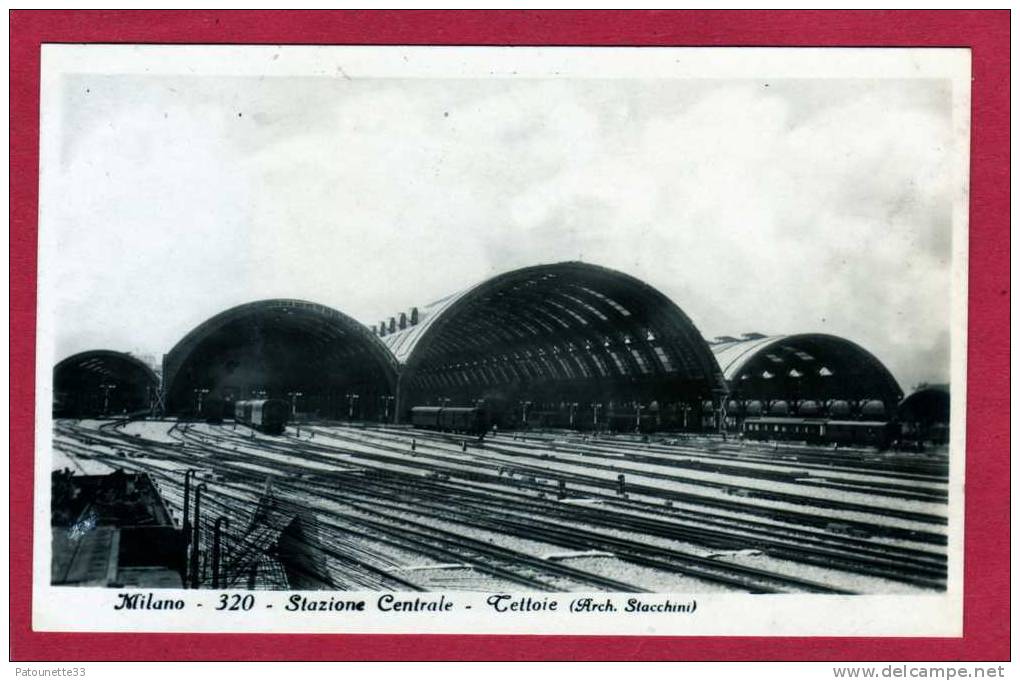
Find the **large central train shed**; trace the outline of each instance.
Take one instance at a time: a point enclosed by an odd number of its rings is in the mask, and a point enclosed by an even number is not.
[[[401,364],[398,410],[402,415],[413,405],[483,406],[497,422],[509,427],[523,424],[582,428],[602,424],[635,428],[643,419],[660,427],[689,427],[702,421],[702,404],[721,395],[725,388],[719,368],[707,344],[686,314],[666,296],[640,280],[609,269],[576,262],[568,262],[520,269],[499,275],[426,307],[414,325],[401,324],[390,334],[382,324],[383,340]]]

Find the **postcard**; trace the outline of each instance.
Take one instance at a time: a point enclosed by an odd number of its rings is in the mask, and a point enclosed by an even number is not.
[[[677,48],[50,44],[42,46],[33,625],[38,631],[141,632],[961,637],[962,633],[971,54],[965,49]]]

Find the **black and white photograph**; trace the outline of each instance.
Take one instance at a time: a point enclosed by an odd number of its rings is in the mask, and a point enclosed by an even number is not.
[[[37,626],[57,630],[82,626],[61,603],[101,603],[100,630],[796,634],[819,635],[953,635],[961,627],[970,60],[965,50],[379,47],[47,45],[42,60],[35,580]]]

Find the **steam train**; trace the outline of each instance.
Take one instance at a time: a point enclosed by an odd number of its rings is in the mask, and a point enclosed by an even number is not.
[[[277,435],[284,432],[290,412],[290,406],[286,401],[275,399],[263,399],[259,400],[245,400],[236,402],[234,406],[234,413],[236,422],[245,424],[263,433]]]
[[[487,431],[489,427],[489,419],[486,411],[479,408],[468,408],[417,406],[411,409],[411,417],[412,425],[416,428],[431,430],[477,434],[481,434]]]

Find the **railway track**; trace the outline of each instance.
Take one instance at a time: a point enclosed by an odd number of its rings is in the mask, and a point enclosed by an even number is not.
[[[622,471],[649,478],[715,487],[734,487],[727,483],[714,483],[700,479],[652,470],[637,468],[633,464],[643,464],[674,470],[685,470],[809,487],[836,489],[892,498],[933,503],[944,503],[948,500],[945,490],[925,489],[918,490],[918,485],[890,483],[860,482],[811,477],[811,471],[805,469],[784,471],[754,469],[735,465],[693,460],[683,457],[668,461],[660,457],[652,457],[629,452],[622,456],[611,457],[585,456],[583,461],[572,460],[568,455],[558,455],[545,452],[522,452],[517,446],[491,442],[484,445],[484,449],[517,458],[524,457],[545,462],[557,462],[569,465],[618,472]],[[818,505],[826,502],[814,496],[806,497]],[[752,490],[760,494],[762,488],[745,486],[744,489]],[[613,463],[599,463],[598,458]],[[778,494],[765,498],[779,498]],[[794,495],[782,495],[790,499]],[[833,506],[837,508],[847,508],[847,506]]]
[[[501,469],[508,469],[539,479],[550,478],[549,472],[540,467],[507,466],[506,462],[480,461],[480,455],[474,453],[468,466],[462,454],[450,452],[430,453],[419,450],[413,457],[409,457],[406,443],[374,443],[375,447],[389,453],[372,453],[326,445],[303,440],[286,444],[276,439],[266,439],[257,441],[260,448],[293,457],[295,444],[302,457],[328,467],[340,464],[337,455],[349,456],[362,466],[374,463],[397,466],[404,469],[442,474],[447,473],[470,479],[499,479]],[[758,506],[746,502],[694,494],[673,492],[652,487],[627,484],[630,492],[668,501],[714,507],[727,511],[753,514],[769,519],[826,530],[832,525],[831,519],[815,514]],[[945,544],[945,535],[855,521],[840,524],[844,532],[865,536],[875,536],[937,544]],[[210,447],[209,440],[225,441],[234,447],[246,446],[243,439],[223,433],[199,435],[192,433],[189,437],[209,454],[233,456],[239,461],[249,462],[260,453],[241,454],[225,452],[220,447]],[[557,474],[554,478],[568,482],[575,488],[579,487],[589,494],[603,494],[614,489],[615,483],[611,480],[589,476]],[[326,434],[357,445],[366,444],[350,435]]]
[[[538,498],[551,489],[519,479],[511,485],[493,470],[506,465],[473,451],[467,468],[462,453],[418,451],[410,458],[407,445],[384,430],[390,442],[365,442],[381,439],[375,430],[357,432],[358,437],[313,429],[319,440],[248,438],[231,431],[208,428],[203,432],[175,430],[176,444],[140,439],[107,428],[104,432],[70,433],[116,448],[134,447],[134,458],[110,457],[113,466],[137,466],[153,456],[179,466],[207,466],[223,478],[243,479],[251,495],[269,472],[291,493],[310,495],[307,500],[347,505],[355,511],[342,515],[344,526],[324,522],[331,532],[377,540],[386,532],[393,545],[439,560],[468,565],[496,578],[538,590],[563,590],[563,580],[616,591],[637,591],[641,588],[593,574],[560,564],[549,582],[549,563],[520,552],[493,556],[490,543],[480,546],[468,536],[431,526],[427,519],[468,527],[477,532],[503,533],[560,547],[605,551],[626,562],[749,591],[844,591],[824,584],[742,566],[666,549],[621,537],[619,533],[633,533],[723,549],[754,547],[772,556],[937,589],[945,572],[943,555],[882,547],[859,538],[835,536],[814,530],[777,526],[773,517],[751,522],[721,515],[640,502],[601,492],[602,508]],[[591,475],[572,481],[571,495],[599,496],[598,485],[580,485],[592,482]],[[329,473],[327,468],[339,466],[375,471],[364,476]],[[330,439],[354,439],[352,448],[325,443],[327,434]],[[452,444],[441,438],[420,438],[441,449]],[[427,516],[424,523],[403,516],[410,513]],[[367,447],[383,450],[375,453],[358,451]],[[343,490],[330,489],[343,478]],[[86,446],[84,454],[97,458]],[[581,523],[596,529],[579,529]],[[252,471],[253,464],[266,471]]]
[[[825,566],[834,560],[842,564],[865,564],[865,558],[875,563],[886,563],[883,569],[871,565],[870,571],[877,576],[896,578],[900,577],[892,567],[898,564],[906,566],[905,572],[910,573],[910,567],[916,567],[920,577],[933,577],[945,571],[945,556],[930,552],[898,550],[888,546],[867,545],[861,540],[848,537],[835,537],[814,531],[804,538],[804,531],[800,532],[796,543],[790,543],[790,531],[782,532],[759,522],[754,532],[736,531],[748,521],[735,522],[728,518],[729,531],[733,542],[752,543],[755,547],[768,548],[791,557],[794,552],[807,553],[807,559],[815,558],[814,564]],[[703,528],[687,528],[690,537],[701,530],[705,539],[711,538],[718,543],[718,537],[710,537],[708,533],[721,534],[719,527],[707,531]],[[670,513],[689,515],[693,513],[688,509],[682,511],[660,507],[655,507],[655,514]],[[701,518],[717,525],[725,517],[702,514]],[[605,501],[620,505],[629,504],[626,500],[606,495]],[[301,440],[294,445],[305,449],[311,445]],[[630,506],[648,510],[646,506],[630,502]],[[925,586],[931,586],[926,582],[917,582]],[[614,514],[603,513],[604,517]],[[590,509],[589,515],[596,510]]]
[[[818,592],[842,592],[831,587],[771,574],[771,583],[766,579],[767,573],[761,571],[756,575],[758,582],[748,580],[746,569],[719,565],[696,556],[676,553],[671,554],[672,563],[643,556],[633,551],[623,558],[631,562],[704,579],[711,582],[743,589],[771,591],[780,590],[763,584],[780,584]],[[636,592],[646,591],[639,587],[588,573],[562,565],[552,565],[547,561],[540,561],[519,552],[513,552],[509,557],[510,565],[536,568],[608,590]],[[528,587],[555,590],[550,584],[537,581],[529,576],[522,578],[514,576],[514,572],[498,565],[491,565],[496,547],[484,544],[483,561],[471,554],[458,556],[444,555],[439,557],[459,560],[480,566],[488,573]],[[393,534],[394,523],[407,523],[412,521],[379,510],[380,501],[362,498],[357,505],[340,493],[320,490],[316,493],[319,498],[333,499],[366,512],[382,515],[386,523],[373,528],[380,532]],[[456,545],[476,552],[480,543],[454,533],[444,532],[441,538],[442,544],[437,548],[447,555],[451,552],[441,548]],[[556,547],[577,547],[577,539],[562,532],[547,532],[540,538],[521,534],[522,538],[547,540]],[[422,541],[429,532],[436,533],[436,529],[425,524],[416,523],[410,532],[415,540]],[[484,526],[463,518],[455,518],[458,523],[479,529],[506,531],[506,526],[492,525]],[[700,570],[678,564],[683,560],[702,563]],[[744,574],[742,579],[724,574],[726,570]],[[432,506],[433,517],[443,514],[440,507]],[[296,488],[293,483],[282,483],[282,487]],[[411,512],[422,510],[404,507],[402,511]],[[347,480],[348,485],[355,481]]]
[[[572,446],[588,447],[597,452],[606,448],[657,452],[668,456],[679,452],[683,455],[726,460],[752,461],[764,463],[790,461],[824,470],[839,469],[854,470],[865,469],[872,475],[886,473],[896,477],[913,477],[919,479],[945,480],[948,475],[948,458],[944,456],[920,459],[915,455],[879,455],[873,450],[842,450],[826,449],[824,453],[787,442],[781,446],[745,441],[722,441],[712,438],[698,437],[693,439],[685,438],[673,444],[665,444],[659,441],[641,442],[626,438],[615,437],[594,439],[580,438],[574,434],[565,434],[560,438],[549,438],[549,443],[555,445],[559,440]],[[522,435],[527,441],[533,438],[529,435]],[[687,445],[696,441],[698,446]]]
[[[462,512],[452,510],[435,494],[430,501],[425,501],[422,495],[416,495],[413,501],[400,500],[396,495],[386,500],[346,490],[342,492],[330,492],[326,496],[342,499],[346,503],[365,504],[377,508],[381,507],[399,512],[420,512],[425,507],[433,517],[491,532],[509,533],[526,539],[547,541],[556,546],[586,551],[597,550],[606,551],[627,562],[669,572],[675,572],[707,581],[757,593],[800,592],[827,593],[852,593],[846,590],[808,580],[651,545],[540,518],[534,515],[525,515],[498,510],[484,503],[459,505]]]
[[[724,550],[756,549],[773,557],[892,580],[930,589],[944,588],[945,557],[937,554],[921,554],[914,552],[878,550],[873,547],[852,547],[827,545],[821,542],[807,543],[794,541],[787,537],[767,536],[731,527],[722,528],[646,517],[584,505],[579,505],[526,496],[489,491],[484,493],[448,483],[373,480],[374,493],[378,494],[381,487],[389,487],[392,499],[413,494],[416,502],[433,504],[437,510],[454,506],[466,508],[468,514],[485,513],[495,507],[525,521],[535,518],[556,518],[575,526],[579,524],[593,525],[677,541],[684,541]]]
[[[823,567],[841,567],[857,573],[904,582],[926,588],[940,588],[939,579],[945,572],[944,557],[937,554],[894,550],[890,547],[862,547],[858,540],[856,547],[832,546],[836,541],[815,536],[809,540],[814,546],[779,539],[775,531],[768,540],[747,531],[735,532],[732,526],[727,533],[716,528],[663,526],[650,519],[643,520],[631,518],[625,524],[630,529],[653,534],[656,529],[660,535],[676,539],[678,532],[683,538],[708,545],[729,548],[749,545],[766,551],[771,555],[798,560]],[[593,514],[601,514],[603,521],[618,515],[588,508],[587,512],[589,521]],[[450,485],[443,494],[455,496],[464,486],[459,480],[457,486]],[[540,510],[548,514],[557,505],[549,503]],[[303,440],[293,444],[299,448],[311,446]],[[413,478],[399,484],[414,485]],[[510,503],[504,498],[498,501],[504,506]],[[523,501],[519,496],[513,503],[519,504]],[[559,504],[559,513],[563,513],[564,505]],[[615,518],[618,528],[621,524],[620,518]]]
[[[642,464],[666,468],[709,472],[778,482],[793,483],[863,492],[876,495],[938,503],[945,503],[947,496],[943,479],[905,477],[886,473],[878,477],[868,470],[865,475],[859,469],[848,469],[839,467],[769,461],[750,461],[746,458],[706,457],[682,449],[669,454],[652,454],[637,448],[602,451],[589,448],[552,445],[550,458],[574,456],[630,464]],[[544,456],[550,451],[531,447],[530,456]],[[517,451],[523,443],[513,442],[511,446]],[[863,474],[869,479],[862,481]]]
[[[451,473],[459,466],[468,479],[477,478],[484,470],[490,478],[494,472],[498,479],[500,470],[529,477],[557,482],[562,480],[574,487],[601,492],[618,489],[618,481],[609,478],[551,470],[543,466],[519,464],[489,457],[473,449],[470,460],[454,451],[428,452],[419,447],[408,460],[409,446],[402,442],[390,442],[386,443],[374,442],[373,445],[390,454],[384,455],[343,448],[332,448],[360,458],[408,466],[421,466],[428,460],[453,467]],[[797,524],[824,528],[832,524],[832,518],[818,514],[755,504],[750,501],[756,498],[785,502],[791,505],[804,506],[800,499],[778,498],[774,495],[756,495],[753,491],[739,497],[748,501],[666,489],[654,486],[638,484],[628,481],[626,487],[628,494],[662,500],[694,504],[767,517]],[[865,536],[880,536],[932,544],[946,544],[945,534],[899,527],[858,520],[840,520],[849,531]],[[924,524],[937,525],[945,524],[945,517],[921,513],[893,513],[887,514],[892,517]],[[887,509],[858,504],[838,509],[871,515],[884,515]],[[350,435],[322,433],[327,436],[354,445],[364,445],[365,441]],[[302,447],[315,447],[315,451],[329,451],[328,447],[320,449],[321,441],[315,445],[303,444]],[[732,485],[717,485],[715,489],[734,490]],[[822,508],[833,508],[829,504]]]
[[[138,447],[135,453],[143,456],[127,457],[97,454],[93,448],[68,446],[65,442],[57,446],[76,455],[103,462],[112,469],[121,468],[147,473],[156,478],[166,501],[180,513],[183,506],[183,477],[180,471],[197,463],[188,451],[159,449],[165,443],[130,440],[116,443],[122,447]],[[346,565],[344,573],[349,588],[363,589],[424,591],[422,587],[373,562],[371,556],[362,556],[353,544],[328,540],[315,548],[330,558]],[[214,515],[225,515],[230,522],[229,527],[244,528],[251,519],[247,513],[257,505],[265,478],[229,465],[213,471],[219,479],[201,480],[208,485],[215,485],[221,495],[226,485],[224,477],[246,481],[239,488],[247,496],[229,496],[230,504],[214,494],[204,499],[207,509],[215,509],[215,513],[209,511],[203,518],[203,537],[211,537],[213,524],[207,519]],[[244,538],[235,531],[227,531],[224,536],[226,545],[239,546]],[[156,464],[167,461],[181,465],[180,469],[167,469]],[[151,458],[153,446],[160,452],[159,460]],[[89,434],[88,441],[95,442],[94,434]]]
[[[709,471],[777,481],[781,482],[806,478],[814,472],[883,479],[860,486],[870,493],[891,496],[907,493],[904,498],[922,500],[926,497],[935,502],[944,503],[946,498],[945,490],[938,487],[947,484],[947,470],[938,475],[919,475],[896,468],[892,471],[870,468],[862,461],[859,467],[842,466],[830,461],[823,464],[813,463],[805,455],[776,453],[771,456],[751,456],[741,447],[718,447],[717,454],[686,446],[663,447],[648,443],[588,441],[568,438],[538,442],[524,438],[507,439],[506,434],[486,440],[486,446],[499,445],[512,448],[515,453],[543,457],[554,454],[601,458],[608,461],[649,464],[662,467]],[[477,442],[473,438],[416,430],[414,436],[436,442]],[[405,437],[409,434],[394,427],[382,427],[380,431]],[[819,478],[813,482],[818,485],[823,479]],[[916,491],[920,485],[923,492]]]
[[[948,459],[945,455],[920,459],[915,455],[881,455],[872,450],[840,450],[809,448],[789,443],[779,446],[747,441],[728,441],[702,436],[677,437],[665,442],[660,437],[647,441],[618,436],[583,436],[565,431],[552,435],[529,432],[502,432],[486,441],[512,443],[516,446],[531,447],[544,451],[568,448],[574,451],[618,457],[622,453],[660,456],[668,461],[687,458],[726,463],[756,463],[766,465],[789,464],[801,468],[825,471],[854,472],[866,471],[869,476],[896,478],[922,482],[945,482],[948,477]],[[371,429],[406,435],[409,429],[381,424]],[[441,438],[461,437],[426,431],[414,430],[415,435],[423,439],[430,437]]]
[[[574,591],[593,586],[601,590],[627,592],[647,592],[644,588],[565,565],[552,562],[438,527],[434,523],[435,516],[429,517],[427,522],[412,519],[401,513],[393,513],[391,508],[377,499],[368,498],[357,501],[341,493],[318,489],[314,491],[315,498],[334,501],[362,512],[364,516],[343,515],[345,521],[352,522],[384,535],[397,536],[427,551],[430,555],[458,563],[467,564],[489,574],[528,588],[541,591],[564,591],[564,579]],[[309,493],[308,485],[295,486],[284,483],[281,487]],[[403,512],[421,515],[420,510],[404,508]],[[550,575],[560,580],[551,582]]]
[[[450,563],[465,565],[515,585],[538,591],[588,590],[593,587],[597,589],[634,593],[648,591],[640,587],[568,566],[537,559],[530,555],[483,542],[456,533],[438,529],[428,524],[393,515],[367,504],[347,505],[362,511],[362,516],[330,513],[341,520],[319,520],[322,526],[347,534],[361,526],[361,536],[415,551]],[[261,480],[250,472],[221,460],[212,471],[236,478],[251,478],[251,483],[241,487],[242,492],[256,494]],[[123,466],[148,472],[153,468],[139,463],[139,459],[128,459],[90,454],[92,458],[105,460],[112,466]],[[338,496],[319,491],[306,500],[314,506],[323,499],[339,500]],[[234,496],[234,500],[240,502],[242,507],[253,507],[258,498]],[[307,494],[309,489],[278,481],[276,486]],[[171,452],[184,464],[192,463],[189,457]],[[384,574],[394,581],[400,580],[406,585],[413,585],[389,573]],[[221,480],[218,486],[229,488],[238,486]],[[293,474],[294,470],[283,470],[283,480]],[[123,445],[138,445],[133,440]],[[372,520],[370,516],[377,516],[382,520]],[[556,577],[558,581],[549,580],[549,576]],[[160,471],[161,476],[166,477],[166,472]],[[231,507],[220,502],[225,509]]]

